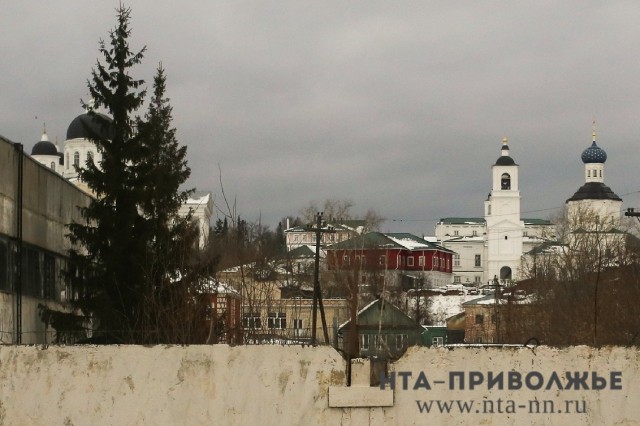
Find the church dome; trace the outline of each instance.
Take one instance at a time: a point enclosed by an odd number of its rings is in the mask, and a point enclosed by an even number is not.
[[[93,114],[85,113],[76,117],[70,124],[67,130],[67,140],[80,138],[85,139],[90,139],[97,136],[102,139],[112,139],[112,133],[110,126],[112,119],[106,115],[97,113]]]
[[[43,155],[56,156],[59,154],[56,146],[51,142],[48,139],[46,132],[42,136],[41,140],[35,144],[31,151],[31,155]]]
[[[515,161],[511,157],[507,155],[502,155],[504,156],[499,157],[496,162],[495,165],[504,166],[512,165],[516,165]]]
[[[510,155],[509,151],[508,140],[505,136],[502,142],[503,144],[501,148],[501,156],[497,160],[495,165],[500,166],[508,166],[517,165],[513,159]]]
[[[583,163],[587,164],[592,163],[605,163],[607,158],[607,154],[604,150],[597,146],[595,139],[591,146],[586,149],[582,152],[581,158]]]

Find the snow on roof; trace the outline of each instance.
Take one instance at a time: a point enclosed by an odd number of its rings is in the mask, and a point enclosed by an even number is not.
[[[465,311],[462,304],[477,297],[476,295],[470,295],[436,295],[429,298],[430,303],[428,307],[429,315],[432,320],[432,325],[446,325],[446,319]]]
[[[225,282],[218,281],[211,278],[205,283],[203,285],[200,291],[202,293],[208,293],[238,295],[239,297],[239,292],[232,287],[232,286]]]
[[[410,250],[414,250],[420,248],[428,248],[431,247],[427,244],[419,241],[414,238],[406,237],[397,237],[390,234],[386,234],[387,237],[397,244],[405,248]]]
[[[210,192],[205,194],[197,195],[198,194],[193,194],[186,200],[186,204],[206,204],[208,203],[211,196]]]

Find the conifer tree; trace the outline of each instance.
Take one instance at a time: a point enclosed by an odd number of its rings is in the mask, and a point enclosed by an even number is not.
[[[147,243],[151,237],[140,210],[142,196],[146,188],[142,183],[143,176],[138,175],[135,165],[144,161],[144,150],[140,149],[139,137],[134,132],[134,113],[143,103],[145,92],[141,87],[145,81],[132,78],[132,68],[141,62],[145,48],[133,53],[129,46],[130,28],[130,9],[121,5],[117,10],[117,25],[109,34],[109,45],[100,40],[99,49],[103,62],[98,60],[88,84],[94,107],[106,109],[113,121],[91,110],[90,115],[105,131],[90,136],[102,155],[100,169],[88,161],[86,168],[79,170],[79,177],[96,195],[87,207],[80,209],[85,222],[69,224],[70,240],[80,249],[70,251],[70,263],[75,269],[72,274],[72,283],[78,296],[77,304],[84,314],[93,316],[99,333],[110,341],[133,342],[140,337],[137,331],[142,319],[140,313],[144,295],[145,272],[143,267],[147,254]],[[109,140],[101,134],[109,134]]]

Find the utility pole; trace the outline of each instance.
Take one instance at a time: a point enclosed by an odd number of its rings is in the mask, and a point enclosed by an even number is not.
[[[15,297],[15,307],[16,311],[15,318],[15,344],[22,344],[22,307],[23,285],[22,265],[23,257],[23,194],[24,178],[23,174],[24,160],[24,148],[22,143],[15,143],[14,147],[17,153],[18,164],[17,189],[17,197],[15,209],[16,223],[16,241],[15,264],[16,272],[14,285]]]
[[[317,311],[319,305],[325,341],[327,345],[329,341],[328,333],[322,298],[319,276],[319,264],[320,258],[321,236],[324,233],[335,233],[335,231],[329,227],[327,229],[323,229],[323,222],[322,220],[323,212],[316,213],[316,225],[314,229],[311,225],[307,226],[309,230],[315,231],[316,241],[315,259],[314,280],[314,286],[312,312],[312,333],[311,344],[315,346],[317,343],[316,333],[317,325]]]
[[[634,217],[636,217],[640,223],[640,212],[635,212],[635,209],[633,208],[628,208],[626,212],[625,211],[625,216]]]

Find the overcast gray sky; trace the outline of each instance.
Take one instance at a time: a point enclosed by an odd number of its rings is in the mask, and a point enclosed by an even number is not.
[[[295,214],[312,200],[352,198],[356,214],[372,208],[387,219],[383,230],[432,235],[436,219],[448,216],[480,216],[491,184],[490,166],[499,158],[502,136],[508,136],[512,156],[519,165],[523,217],[546,218],[584,183],[580,153],[591,144],[592,120],[597,120],[598,144],[608,152],[605,181],[624,201],[624,207],[640,207],[640,3],[635,1],[438,2],[434,1],[194,1],[132,1],[132,47],[149,49],[134,76],[150,82],[160,60],[168,73],[168,90],[180,142],[187,145],[192,187],[214,193],[220,203],[219,166],[226,194],[237,199],[237,209],[246,220],[261,220],[274,228],[281,217]],[[69,122],[82,111],[80,99],[88,99],[86,82],[98,57],[98,43],[114,26],[117,1],[56,0],[4,2],[0,16],[2,65],[0,76],[0,134],[30,149],[40,138],[44,121],[51,140],[64,141]]]

